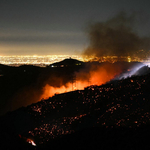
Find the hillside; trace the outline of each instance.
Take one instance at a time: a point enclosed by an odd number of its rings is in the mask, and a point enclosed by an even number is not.
[[[9,113],[1,118],[1,136],[3,143],[11,142],[15,139],[12,137],[17,137],[18,140],[22,140],[27,144],[24,148],[29,146],[26,141],[29,139],[33,139],[36,144],[36,149],[46,149],[50,147],[54,149],[60,148],[64,149],[68,147],[79,149],[87,149],[88,147],[96,149],[96,147],[104,149],[107,148],[123,149],[142,148],[149,148],[147,136],[150,132],[149,126],[150,122],[150,113],[149,109],[150,101],[149,102],[150,96],[149,90],[150,86],[150,74],[142,76],[137,76],[123,80],[117,81],[101,86],[91,86],[84,89],[53,96],[53,97],[28,106]]]
[[[75,66],[82,65],[85,63],[83,62],[75,59],[69,58],[67,59],[65,59],[59,62],[54,63],[49,66],[52,67],[70,67],[70,66],[74,67]]]
[[[63,67],[54,67],[53,63],[53,67],[49,66],[44,68],[42,67],[38,67],[30,65],[25,65],[17,67],[12,67],[4,65],[0,65],[0,103],[1,101],[0,110],[0,116],[3,115],[9,111],[12,111],[17,109],[23,106],[27,106],[33,103],[35,103],[41,100],[41,95],[44,93],[43,88],[47,85],[54,87],[58,87],[65,86],[69,83],[72,83],[74,79],[75,80],[80,80],[90,82],[89,77],[90,74],[92,79],[93,77],[91,76],[95,73],[94,72],[98,71],[97,75],[98,74],[104,71],[106,73],[104,76],[105,78],[108,74],[110,75],[116,72],[113,70],[119,70],[120,73],[121,69],[126,75],[127,70],[131,68],[136,68],[137,66],[141,66],[144,64],[137,62],[130,62],[132,63],[124,62],[117,62],[113,64],[108,63],[90,62],[84,63],[74,59],[66,59],[61,62],[58,62],[59,66],[64,65]],[[145,74],[149,72],[145,66],[145,70],[140,71],[141,73],[145,72]],[[123,78],[124,74],[119,74],[121,75],[117,77],[119,78]],[[69,66],[65,66],[65,64],[67,65]]]

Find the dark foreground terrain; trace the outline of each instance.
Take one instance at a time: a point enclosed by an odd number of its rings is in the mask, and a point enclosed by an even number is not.
[[[115,80],[104,85],[100,86],[90,86],[84,89],[56,95],[46,100],[41,101],[8,113],[0,118],[0,142],[1,149],[36,149],[38,150],[45,149],[95,149],[150,149],[149,139],[150,129],[150,74],[139,76],[133,76],[130,78],[119,80]],[[33,147],[31,140],[37,145]]]

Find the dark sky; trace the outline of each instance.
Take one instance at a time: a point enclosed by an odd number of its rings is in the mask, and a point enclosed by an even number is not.
[[[88,41],[86,32],[86,28],[90,22],[104,22],[108,20],[116,15],[121,11],[125,12],[129,15],[136,14],[136,23],[134,27],[137,32],[142,36],[148,36],[150,33],[149,26],[150,28],[150,7],[150,0],[1,0],[0,3],[0,55],[31,55],[35,54],[39,55],[56,54],[75,54],[80,53],[88,46]]]

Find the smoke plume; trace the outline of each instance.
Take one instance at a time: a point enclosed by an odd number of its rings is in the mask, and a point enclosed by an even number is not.
[[[150,38],[146,37],[140,37],[134,30],[133,23],[134,25],[135,16],[133,15],[128,17],[126,13],[122,12],[118,14],[118,15],[111,19],[105,22],[101,22],[93,23],[88,27],[88,35],[90,43],[88,47],[85,50],[83,54],[88,56],[93,55],[98,56],[98,57],[111,55],[122,56],[134,56],[138,55],[138,51],[141,50],[147,51],[150,50]]]

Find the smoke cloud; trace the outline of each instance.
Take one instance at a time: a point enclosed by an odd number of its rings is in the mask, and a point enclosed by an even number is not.
[[[109,20],[105,22],[101,22],[93,23],[92,24],[88,26],[88,33],[89,41],[90,41],[89,45],[85,50],[83,54],[88,56],[93,55],[98,56],[98,57],[111,55],[122,56],[134,56],[138,55],[138,51],[141,50],[147,51],[150,50],[150,38],[148,37],[141,37],[134,31],[134,27],[135,15],[132,15],[128,17],[126,13],[122,12],[116,16]]]

